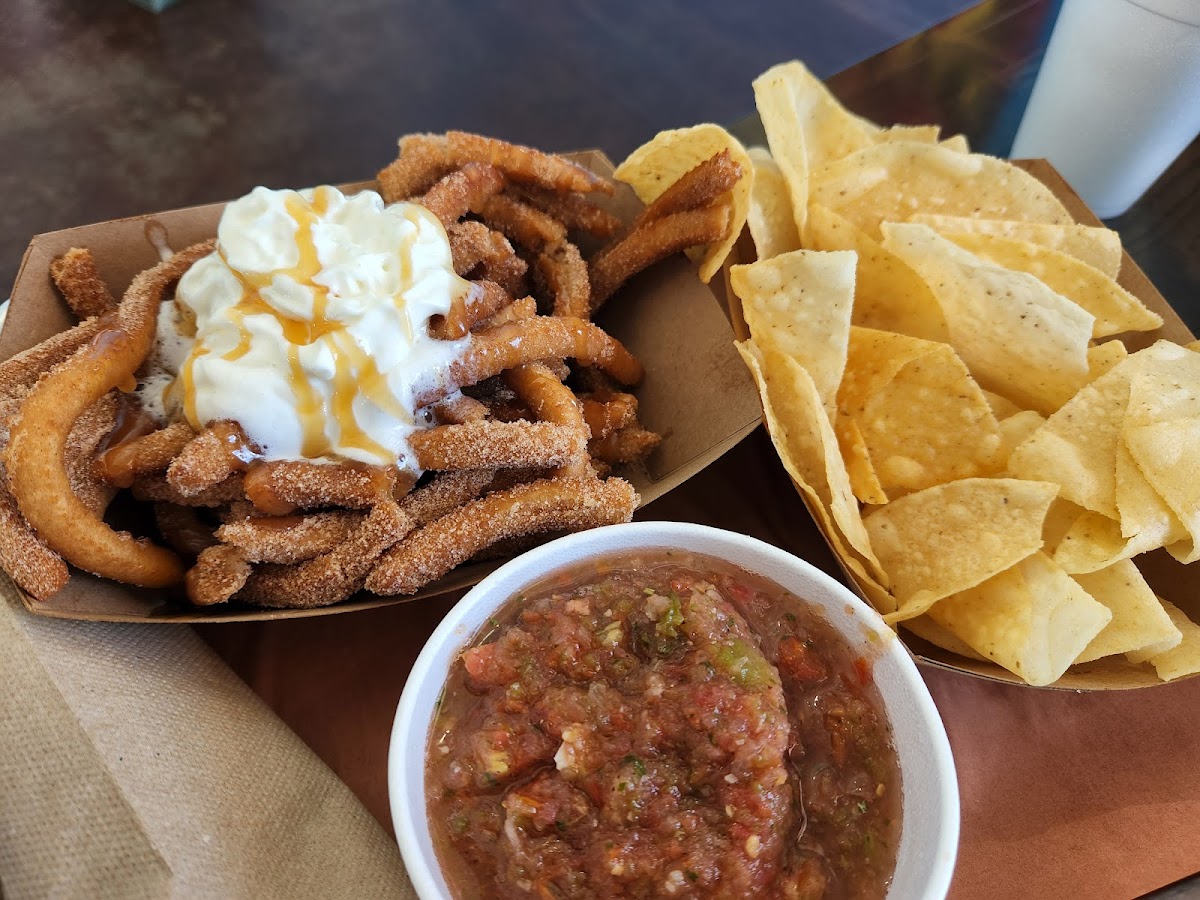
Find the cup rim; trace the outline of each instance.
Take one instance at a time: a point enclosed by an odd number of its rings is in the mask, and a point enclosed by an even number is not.
[[[429,830],[426,806],[424,771],[434,704],[425,702],[431,678],[436,684],[435,696],[440,695],[450,663],[474,636],[478,628],[465,628],[465,621],[484,604],[489,614],[521,588],[596,557],[616,552],[658,548],[685,549],[755,570],[730,558],[739,551],[767,559],[833,594],[866,625],[889,638],[876,661],[887,658],[901,677],[905,707],[918,718],[936,776],[937,797],[933,797],[934,823],[923,822],[922,836],[934,844],[924,848],[934,859],[922,888],[925,897],[946,897],[956,860],[960,818],[957,776],[950,745],[940,715],[911,655],[875,610],[838,581],[805,560],[758,539],[722,529],[690,523],[650,521],[613,525],[568,535],[517,556],[483,579],[458,601],[426,641],[405,682],[390,735],[387,776],[390,813],[404,864],[418,897],[428,900],[449,896]],[[518,581],[491,598],[498,585],[505,585],[519,575]],[[909,825],[906,811],[902,816],[905,829]]]

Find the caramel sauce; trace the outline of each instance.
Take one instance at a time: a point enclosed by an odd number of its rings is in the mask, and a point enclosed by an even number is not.
[[[313,280],[323,270],[314,240],[314,227],[327,212],[333,197],[332,188],[318,187],[309,202],[295,194],[285,198],[285,208],[296,225],[295,240],[298,253],[296,264],[290,269],[265,273],[241,272],[225,263],[242,285],[242,296],[228,314],[239,333],[237,345],[221,354],[222,359],[233,362],[250,353],[253,338],[245,319],[251,316],[269,315],[278,323],[287,344],[288,378],[302,430],[301,451],[306,459],[331,455],[335,443],[385,460],[392,455],[387,448],[371,438],[360,425],[354,411],[354,400],[359,394],[392,417],[411,424],[413,416],[395,397],[384,373],[347,330],[344,322],[328,318],[329,290]],[[309,319],[294,318],[270,305],[261,292],[279,277],[289,278],[312,291],[313,305]],[[324,339],[330,344],[335,364],[328,400],[305,372],[299,349]],[[194,362],[210,350],[198,344],[182,366],[177,384],[186,418],[195,429],[203,427],[197,412]],[[411,284],[414,266],[409,253],[398,253],[400,284]],[[337,424],[333,440],[325,432],[328,417]],[[400,316],[411,342],[413,327],[407,316]],[[456,309],[466,303],[463,295],[453,299]],[[220,246],[216,252],[225,258]]]

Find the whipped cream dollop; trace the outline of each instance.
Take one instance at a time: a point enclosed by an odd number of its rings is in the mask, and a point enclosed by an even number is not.
[[[461,353],[465,342],[440,340],[428,336],[429,317],[447,314],[456,299],[465,298],[471,285],[455,274],[447,234],[427,209],[412,203],[385,204],[376,192],[364,191],[348,198],[330,186],[304,192],[258,188],[226,207],[219,226],[216,251],[194,264],[179,282],[174,307],[165,307],[159,321],[158,359],[170,380],[162,394],[168,416],[173,405],[196,429],[217,420],[235,420],[268,459],[343,459],[412,469],[407,438],[425,423],[418,420],[413,398]]]

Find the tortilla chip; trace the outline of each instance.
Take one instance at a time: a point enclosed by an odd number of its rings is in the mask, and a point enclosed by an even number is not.
[[[1185,540],[1189,537],[1182,522],[1147,478],[1123,440],[1117,443],[1115,471],[1115,488],[1121,535],[1127,539],[1137,537],[1141,552]]]
[[[809,205],[804,245],[817,250],[854,250],[858,256],[855,293],[852,321],[855,325],[909,335],[927,340],[946,341],[948,334],[944,317],[933,293],[919,275],[903,261],[842,217],[821,205]]]
[[[930,610],[929,617],[979,653],[1033,685],[1041,686],[1055,683],[1109,622],[1113,614],[1084,590],[1044,554],[1037,551],[1015,565],[975,587],[942,600]]]
[[[1200,357],[1186,352],[1167,370],[1138,372],[1130,376],[1130,397],[1122,432],[1124,443],[1137,467],[1158,496],[1178,519],[1186,533],[1175,539],[1189,538],[1194,546],[1200,537]]]
[[[872,123],[847,111],[829,91],[821,80],[817,78],[799,61],[790,61],[773,67],[754,81],[756,102],[759,102],[760,87],[778,92],[780,85],[784,86],[793,106],[792,113],[803,136],[803,144],[810,170],[831,160],[836,160],[873,143],[881,129]],[[776,144],[767,128],[768,138],[774,154]],[[762,118],[761,101],[758,109]]]
[[[884,248],[902,258],[927,282],[939,302],[949,330],[950,342],[980,385],[1010,398],[1020,405],[1049,415],[1066,401],[1087,381],[1087,349],[1092,330],[1093,317],[1028,274],[999,268],[983,261],[940,236],[926,226],[906,223],[883,224]]]
[[[1099,270],[1112,279],[1117,279],[1122,259],[1122,249],[1118,233],[1110,229],[1076,224],[1057,225],[970,217],[919,213],[909,217],[908,221],[927,225],[945,236],[969,234],[988,235],[1028,242],[1064,253]]]
[[[894,623],[922,614],[944,598],[973,587],[1014,565],[1041,547],[1043,522],[1059,486],[1050,483],[999,478],[971,478],[929,488],[906,496],[869,513],[864,519],[871,545],[883,567],[900,608],[886,619]]]
[[[1177,615],[1187,619],[1180,610],[1156,595],[1156,599],[1176,629],[1176,633],[1159,642],[1146,645],[1136,650],[1127,652],[1125,656],[1132,663],[1139,664],[1149,661],[1151,657],[1160,655],[1179,646],[1183,639],[1183,633],[1177,624]]]
[[[1053,555],[1054,562],[1072,575],[1094,572],[1161,546],[1161,542],[1147,534],[1127,538],[1122,536],[1119,523],[1091,510],[1084,510],[1059,541]]]
[[[797,250],[768,259],[731,268],[731,286],[742,302],[743,315],[755,343],[765,349],[771,348],[795,359],[811,376],[831,421],[836,409],[835,399],[845,366],[854,292],[855,256],[847,252],[825,253],[815,251]]]
[[[1094,598],[1111,611],[1112,618],[1102,631],[1092,640],[1076,659],[1075,663],[1082,663],[1110,655],[1133,652],[1150,645],[1161,646],[1173,639],[1177,645],[1182,636],[1134,564],[1128,559],[1092,573],[1073,576],[1075,581]]]
[[[968,140],[964,134],[958,134],[941,141],[939,145],[944,148],[951,151],[966,154],[970,152]]]
[[[1006,398],[992,392],[984,390],[983,394],[997,419],[1002,420],[1022,411],[1021,407]]]
[[[1094,316],[1092,338],[1101,338],[1127,331],[1147,331],[1162,327],[1162,318],[1147,308],[1134,296],[1101,271],[1063,252],[1025,241],[990,234],[950,233],[942,235],[964,249],[993,264],[1032,275]]]
[[[800,240],[792,210],[790,191],[781,169],[764,147],[752,147],[747,151],[753,167],[753,178],[747,224],[754,242],[757,258],[764,260],[801,248]]]
[[[1001,444],[998,456],[1000,464],[1000,468],[1004,468],[1014,449],[1023,442],[1044,423],[1045,419],[1035,410],[1019,411],[1008,417],[999,421],[999,429]]]
[[[1200,626],[1195,623],[1182,611],[1170,603],[1160,598],[1163,607],[1182,636],[1180,643],[1173,648],[1150,657],[1149,661],[1154,667],[1159,677],[1164,681],[1170,681],[1200,672]]]
[[[896,142],[875,144],[822,166],[810,165],[807,200],[837,212],[873,238],[880,239],[882,222],[902,222],[917,212],[1062,224],[1070,224],[1071,216],[1050,189],[1028,173],[1002,160],[979,154],[965,154],[934,144]]]
[[[978,653],[965,643],[955,636],[947,629],[932,619],[928,613],[902,622],[901,626],[920,638],[940,648],[964,657],[981,661],[987,661],[985,657]]]
[[[835,423],[835,430],[841,452],[847,471],[853,493],[861,502],[871,505],[881,505],[888,502],[888,497],[879,481],[860,430],[852,418],[839,414]]]
[[[823,523],[827,534],[832,536],[840,561],[852,568],[858,563],[856,573],[879,589],[874,602],[892,606],[890,597],[885,600],[887,579],[872,548],[839,451],[837,440],[812,378],[797,361],[769,347],[763,347],[753,340],[735,344],[759,386],[767,426],[778,455],[795,483],[809,496]]]
[[[879,130],[873,136],[873,142],[877,143],[894,142],[905,142],[935,144],[939,143],[940,127],[935,125],[895,125]]]
[[[850,392],[838,393],[839,413],[854,420],[862,436],[873,469],[885,494],[893,500],[908,493],[959,479],[994,474],[1000,470],[1001,435],[997,422],[980,390],[950,346],[855,328],[855,335],[869,334],[875,364],[887,359],[893,349],[903,362],[893,375],[855,403],[847,404]],[[913,345],[923,345],[924,351],[913,358]],[[855,359],[866,355],[858,348]]]
[[[1088,376],[1088,382],[1094,381],[1112,368],[1115,364],[1129,355],[1125,345],[1119,340],[1114,339],[1088,348],[1087,354],[1089,371]]]
[[[748,215],[753,177],[753,165],[743,146],[724,129],[715,124],[702,124],[686,128],[660,132],[651,140],[637,149],[618,166],[614,173],[615,178],[630,185],[643,203],[649,204],[688,171],[720,152],[728,150],[733,160],[741,167],[743,175],[730,192],[731,213],[729,235],[720,243],[707,246],[699,265],[699,277],[707,284],[721,266],[741,234]]]
[[[805,142],[805,135],[791,78],[787,69],[777,65],[753,81],[756,107],[767,137],[771,155],[778,166],[787,185],[796,232],[799,236],[804,236],[808,197],[809,164]]]

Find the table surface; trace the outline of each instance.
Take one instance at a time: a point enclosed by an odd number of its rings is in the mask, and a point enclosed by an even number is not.
[[[360,180],[389,159],[397,133],[463,127],[555,149],[600,146],[616,159],[660,129],[706,120],[728,122],[753,137],[751,79],[774,62],[801,56],[829,83],[853,110],[882,122],[936,123],[968,135],[977,149],[1006,152],[1058,7],[1053,0],[988,0],[923,33],[967,5],[960,0],[822,0],[805,4],[563,1],[536,11],[518,2],[426,4],[377,0],[331,4],[318,0],[187,0],[158,18],[116,0],[11,0],[0,13],[0,185],[9,201],[0,212],[0,282],[9,283],[29,234],[123,215],[233,197],[259,182],[277,186]],[[956,753],[963,800],[963,831],[953,897],[1130,897],[1154,890],[1200,871],[1200,782],[1182,748],[1200,746],[1200,679],[1141,692],[1084,695],[1028,690],[926,670]],[[388,734],[397,697],[419,646],[454,601],[448,598],[323,619],[202,627],[201,633],[388,827],[385,770]],[[838,570],[760,430],[691,482],[642,512],[639,517],[696,521],[746,532],[799,553],[836,576]],[[1200,145],[1196,142],[1131,211],[1114,223],[1127,247],[1194,331],[1200,322]]]

